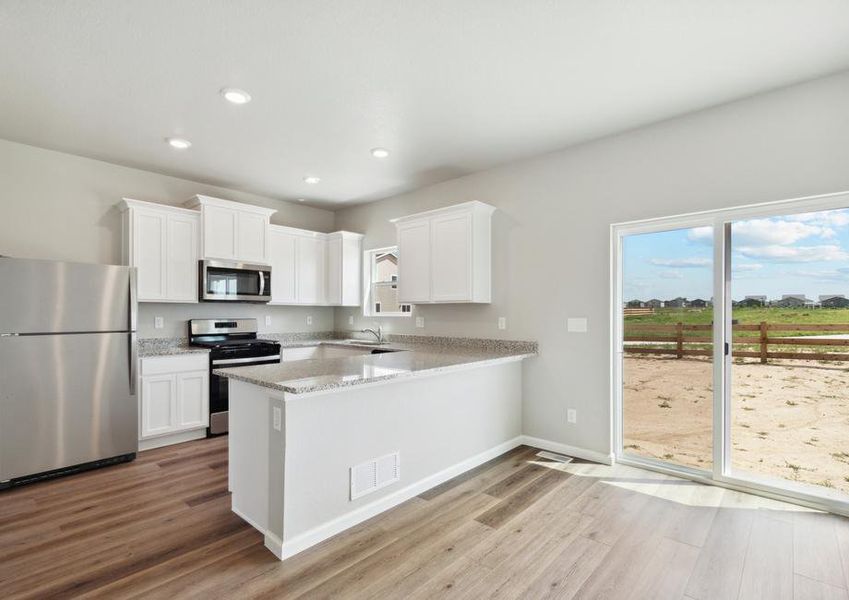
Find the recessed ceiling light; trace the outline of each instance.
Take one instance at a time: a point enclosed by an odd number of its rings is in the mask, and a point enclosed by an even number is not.
[[[387,158],[390,154],[387,149],[378,147],[379,148],[373,148],[371,151],[372,156],[376,158]]]
[[[167,139],[168,144],[174,148],[182,150],[187,149],[192,145],[188,140],[181,138],[174,138],[172,137]]]
[[[305,183],[310,184],[316,184],[320,182],[320,178],[316,176],[305,176],[303,180],[304,180]]]
[[[303,198],[298,198],[297,201],[300,202],[305,202],[305,199]]]
[[[221,90],[221,92],[225,99],[234,104],[245,104],[251,101],[251,96],[246,91],[234,88],[225,88]]]

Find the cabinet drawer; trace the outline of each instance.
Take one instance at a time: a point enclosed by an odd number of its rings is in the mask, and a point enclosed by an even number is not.
[[[194,353],[185,355],[153,357],[142,358],[140,362],[140,374],[144,376],[192,371],[205,370],[209,369],[209,355],[206,353]]]

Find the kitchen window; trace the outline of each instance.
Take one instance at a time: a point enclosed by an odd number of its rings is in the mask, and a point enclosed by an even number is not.
[[[407,317],[411,315],[412,305],[398,302],[398,248],[396,246],[365,251],[365,284],[366,296],[364,304],[364,312],[366,316],[398,316]]]

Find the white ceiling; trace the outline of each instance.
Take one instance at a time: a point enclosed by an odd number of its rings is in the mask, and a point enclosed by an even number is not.
[[[241,0],[109,0],[67,1],[0,0],[0,137],[289,200],[305,196],[311,204],[331,207],[374,199],[849,67],[849,2],[842,0],[645,0],[641,1],[467,0]],[[229,105],[218,93],[224,86],[242,87],[254,96],[248,106]],[[166,136],[185,136],[194,144],[188,151],[175,151],[163,141]],[[391,158],[377,161],[368,152],[378,145],[392,150]],[[302,182],[307,173],[323,179],[313,187]]]

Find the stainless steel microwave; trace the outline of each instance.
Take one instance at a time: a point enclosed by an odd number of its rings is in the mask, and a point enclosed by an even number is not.
[[[199,301],[231,301],[268,303],[271,298],[271,266],[219,260],[200,260],[199,265]]]

